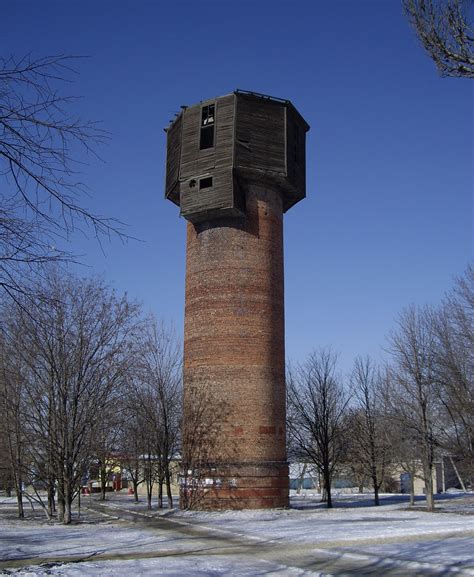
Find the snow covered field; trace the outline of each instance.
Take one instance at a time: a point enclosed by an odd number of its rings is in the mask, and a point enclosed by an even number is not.
[[[225,575],[259,576],[360,575],[474,575],[474,495],[450,495],[438,502],[438,512],[430,514],[417,507],[410,509],[406,501],[397,496],[385,496],[381,507],[375,509],[367,495],[340,495],[333,510],[326,510],[319,502],[319,495],[292,496],[292,508],[288,510],[208,512],[147,511],[143,500],[137,504],[126,494],[111,495],[105,506],[94,498],[84,498],[81,519],[69,526],[48,523],[40,511],[27,510],[27,520],[16,520],[14,499],[0,498],[0,575],[35,576],[172,576],[194,575],[202,577]]]

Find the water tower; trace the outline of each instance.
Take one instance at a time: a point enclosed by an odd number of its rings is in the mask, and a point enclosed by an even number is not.
[[[195,496],[194,505],[203,508],[252,508],[283,507],[288,505],[288,464],[286,459],[283,237],[283,213],[305,197],[305,136],[310,127],[289,101],[260,94],[238,90],[233,93],[184,108],[167,129],[166,197],[180,207],[180,213],[187,221],[186,283],[184,349],[184,403],[183,456],[186,470],[184,492]]]

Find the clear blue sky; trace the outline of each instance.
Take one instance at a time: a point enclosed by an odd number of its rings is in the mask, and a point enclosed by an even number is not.
[[[72,249],[84,255],[82,274],[102,274],[115,287],[142,301],[147,309],[174,323],[182,333],[184,294],[185,221],[179,218],[177,207],[164,200],[165,127],[181,104],[190,104],[240,88],[290,99],[312,127],[307,140],[307,198],[285,215],[286,346],[288,358],[301,359],[314,347],[331,344],[341,354],[342,370],[348,370],[356,354],[378,355],[400,309],[411,303],[437,303],[473,256],[472,80],[441,79],[404,18],[399,0],[216,1],[40,1],[2,0],[0,40],[2,53],[46,55],[65,53],[91,56],[76,65],[80,73],[70,93],[83,96],[76,109],[83,117],[101,121],[111,135],[110,144],[99,151],[103,160],[84,167],[83,176],[93,195],[85,202],[91,210],[126,221],[130,234],[144,240],[123,245],[118,241],[104,242],[104,255],[96,243],[76,235]]]

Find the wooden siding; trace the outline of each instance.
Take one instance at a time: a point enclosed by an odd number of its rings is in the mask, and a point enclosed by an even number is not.
[[[236,92],[232,94],[203,102],[185,109],[168,130],[167,149],[166,197],[180,206],[182,215],[193,223],[224,215],[237,216],[245,214],[246,192],[249,181],[268,186],[282,195],[284,212],[305,196],[305,134],[309,127],[290,102]],[[202,106],[215,103],[215,120],[214,147],[200,151],[201,112]],[[199,179],[212,177],[212,186],[199,190]],[[196,181],[194,187],[189,186],[191,179]]]
[[[285,104],[242,94],[237,94],[235,158],[235,166],[253,169],[265,170],[285,174],[286,170],[285,156],[286,152],[285,139]]]
[[[180,187],[181,205],[181,214],[190,220],[195,220],[199,211],[204,213],[215,210],[232,209],[234,205],[232,175],[232,164],[234,121],[234,94],[216,99],[216,119],[215,124],[214,147],[209,149],[200,150],[199,146],[201,122],[201,104],[190,108],[186,110],[183,133],[183,150],[181,162]],[[213,186],[199,191],[199,179],[206,176],[213,176]],[[191,188],[189,182],[196,179],[196,186]]]
[[[286,210],[294,204],[305,197],[306,191],[306,156],[305,147],[306,133],[308,126],[299,114],[297,114],[293,107],[289,106],[287,110],[287,176],[289,184],[294,191],[284,204]]]
[[[182,113],[169,128],[167,132],[167,151],[166,174],[165,197],[179,205],[179,190],[178,185],[180,164],[181,150]]]
[[[213,186],[199,191],[198,178],[195,187],[189,187],[190,179],[180,183],[181,210],[181,214],[190,220],[200,212],[233,208],[234,202],[232,168],[228,167],[212,170]]]
[[[187,108],[184,112],[183,117],[182,146],[180,173],[180,179],[181,181],[194,177],[199,173],[197,164],[199,152],[200,129],[201,115],[201,104]],[[211,164],[213,164],[213,149],[205,149],[206,156],[211,156]]]
[[[184,180],[210,171],[215,167],[231,166],[232,160],[234,109],[234,94],[216,99],[214,147],[200,150],[201,114],[202,105],[200,104],[187,108],[184,115],[183,140],[181,163],[180,180]]]
[[[235,107],[235,95],[231,94],[217,99],[216,106],[216,129],[215,152],[215,168],[231,167],[233,160],[234,129]]]

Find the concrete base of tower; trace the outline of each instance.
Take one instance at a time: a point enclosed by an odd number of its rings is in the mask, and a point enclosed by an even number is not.
[[[265,463],[245,463],[217,464],[213,466],[207,466],[195,472],[188,471],[183,477],[180,499],[181,508],[188,508],[200,510],[256,509],[279,508],[289,507],[289,471],[287,462],[267,462]]]

